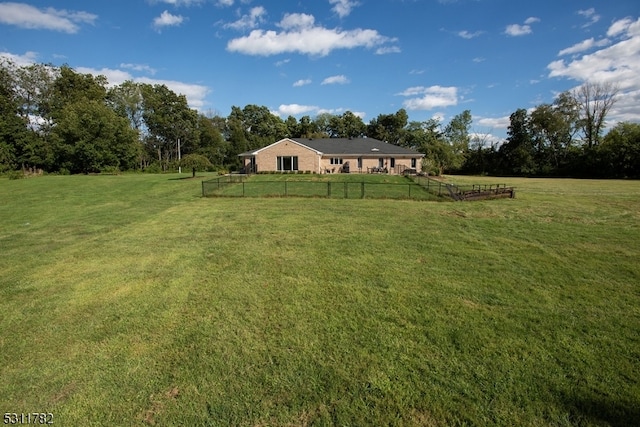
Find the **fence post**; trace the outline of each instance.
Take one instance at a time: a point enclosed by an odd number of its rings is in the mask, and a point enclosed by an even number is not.
[[[348,199],[348,185],[346,181],[344,183],[344,198],[347,199]]]
[[[365,183],[363,180],[361,183],[361,198],[364,199],[365,195]]]
[[[244,198],[245,195],[245,183],[243,180],[242,185],[242,194]]]
[[[331,197],[331,182],[329,181],[327,181],[327,197]]]
[[[287,182],[285,179],[284,184],[284,193],[285,197],[288,195]]]
[[[411,198],[411,184],[407,184],[408,186],[408,197]]]

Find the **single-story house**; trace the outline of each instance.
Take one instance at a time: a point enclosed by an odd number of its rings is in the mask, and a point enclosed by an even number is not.
[[[416,151],[384,142],[373,138],[325,138],[321,139],[305,138],[285,138],[265,147],[240,154],[244,170],[249,173],[272,171],[309,171],[315,173],[381,173],[401,174],[407,169],[411,169],[417,172],[421,171],[421,160],[425,155]]]

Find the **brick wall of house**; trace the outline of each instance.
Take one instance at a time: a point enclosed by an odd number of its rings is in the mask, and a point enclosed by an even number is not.
[[[328,157],[323,157],[321,161],[320,168],[322,173],[340,173],[346,162],[349,162],[349,169],[350,173],[367,173],[379,167],[379,161],[380,157],[361,157],[362,161],[362,168],[358,168],[358,157],[341,157],[342,161],[342,164],[331,164],[331,158],[339,158],[336,156],[330,156]],[[395,167],[391,167],[391,157],[383,157],[382,168],[386,167],[389,173],[401,173],[402,170],[412,168],[411,158],[392,157],[395,159]],[[421,171],[421,158],[417,158],[415,162],[415,168],[418,172]]]
[[[256,160],[257,170],[260,172],[277,170],[277,156],[298,156],[298,170],[303,171],[310,171],[316,173],[320,171],[319,162],[320,164],[320,156],[314,151],[288,140],[283,140],[278,143],[261,151],[255,156]]]

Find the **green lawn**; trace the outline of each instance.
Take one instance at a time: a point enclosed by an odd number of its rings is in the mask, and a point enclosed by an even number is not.
[[[514,185],[518,198],[479,202],[439,203],[407,200],[299,198],[201,198],[201,180],[179,179],[179,175],[124,175],[120,176],[50,176],[12,181],[0,179],[0,413],[51,412],[57,426],[149,425],[214,426],[406,425],[411,426],[464,425],[640,426],[640,182],[448,177],[450,182]]]

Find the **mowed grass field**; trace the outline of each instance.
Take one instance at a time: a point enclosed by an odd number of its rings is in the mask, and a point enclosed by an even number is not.
[[[457,203],[398,200],[295,198],[201,198],[201,180],[178,179],[179,175],[126,175],[118,176],[50,176],[12,181],[0,177],[0,413],[50,412],[58,426],[230,426],[392,425],[403,426],[483,425],[562,426],[640,425],[640,182],[449,177],[454,183],[503,183],[517,187],[517,199]]]

